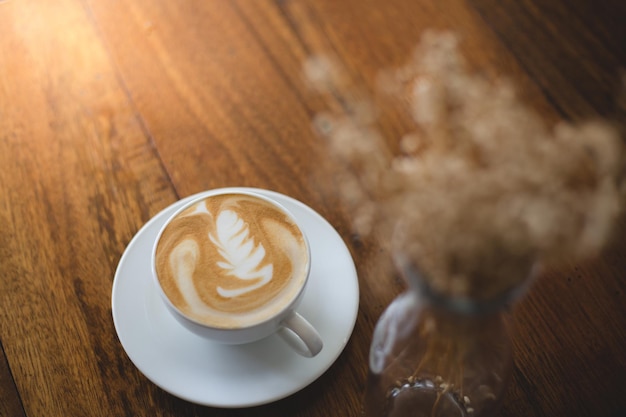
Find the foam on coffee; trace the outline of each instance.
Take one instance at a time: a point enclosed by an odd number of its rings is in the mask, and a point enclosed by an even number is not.
[[[267,319],[293,301],[304,284],[308,272],[309,256],[305,239],[298,227],[289,216],[271,203],[253,195],[241,194],[222,194],[208,197],[179,213],[163,230],[156,248],[155,268],[161,287],[172,304],[189,318],[210,326],[227,328],[248,326]]]

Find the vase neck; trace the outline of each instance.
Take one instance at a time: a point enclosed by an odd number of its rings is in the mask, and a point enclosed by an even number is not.
[[[463,315],[486,315],[496,313],[506,309],[524,294],[525,294],[533,279],[532,278],[537,274],[536,267],[533,267],[529,276],[524,282],[517,286],[508,289],[495,297],[486,299],[482,299],[460,296],[453,296],[436,291],[421,274],[417,267],[412,263],[398,257],[396,263],[398,269],[404,277],[409,286],[410,290],[415,291],[421,299],[433,307],[453,313]]]

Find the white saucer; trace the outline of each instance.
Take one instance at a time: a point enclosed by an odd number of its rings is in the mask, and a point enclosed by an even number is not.
[[[153,242],[160,228],[172,213],[188,200],[203,193],[181,200],[165,209],[153,218],[135,235],[122,256],[115,275],[112,292],[112,312],[116,331],[124,349],[135,366],[151,381],[169,393],[191,402],[214,407],[239,408],[255,406],[279,400],[300,390],[321,376],[335,361],[346,345],[355,325],[359,300],[359,290],[356,270],[350,254],[342,239],[330,224],[313,210],[299,201],[275,192],[246,188],[230,188],[234,191],[249,190],[268,196],[283,204],[297,218],[310,241],[313,261],[306,292],[298,311],[316,327],[324,342],[323,350],[314,358],[305,358],[292,351],[284,341],[275,335],[248,345],[226,346],[213,343],[191,333],[179,325],[166,309],[151,281],[150,257]]]

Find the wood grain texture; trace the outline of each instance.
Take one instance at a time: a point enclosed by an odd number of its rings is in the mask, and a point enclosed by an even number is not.
[[[172,4],[155,2],[119,2],[108,4],[93,2],[91,6],[102,32],[106,37],[126,85],[150,132],[157,132],[154,141],[177,189],[185,195],[201,190],[227,185],[263,186],[303,198],[314,160],[313,135],[308,126],[310,119],[301,100],[239,15],[238,10],[231,2],[212,2]]]
[[[19,393],[15,385],[12,374],[1,344],[0,345],[0,412],[0,416],[25,417],[23,406],[20,399]]]
[[[535,81],[555,108],[565,117],[571,119],[601,115],[623,120],[626,110],[623,100],[626,90],[623,79],[626,62],[626,24],[626,6],[625,2],[580,0],[574,2],[559,0],[547,2],[533,0],[515,1],[470,0],[472,5],[525,70]]]
[[[515,309],[515,326],[517,333],[514,339],[516,358],[515,381],[511,388],[510,402],[505,406],[502,415],[547,415],[608,416],[620,415],[626,408],[626,401],[621,394],[626,383],[626,360],[623,354],[626,348],[626,331],[624,331],[626,287],[623,277],[623,265],[626,260],[623,249],[626,233],[626,223],[623,219],[615,232],[616,240],[601,258],[557,270],[549,270],[537,281],[529,297]]]
[[[514,82],[522,98],[549,121],[593,115],[624,117],[624,106],[619,97],[619,69],[626,67],[624,48],[624,6],[620,1],[408,0],[313,0],[169,2],[157,0],[61,0],[51,5],[42,0],[0,2],[0,226],[0,345],[0,416],[251,416],[359,416],[372,329],[384,307],[403,287],[396,277],[380,276],[378,245],[351,233],[349,214],[338,202],[326,145],[312,132],[311,121],[316,113],[336,104],[311,92],[302,76],[302,64],[310,54],[330,53],[344,65],[352,82],[367,92],[374,92],[379,70],[404,64],[424,29],[454,29],[460,36],[468,65],[491,76],[506,76]],[[266,188],[286,193],[312,206],[332,223],[347,242],[358,266],[362,301],[355,331],[343,355],[318,381],[289,398],[250,410],[222,410],[194,405],[164,393],[136,370],[119,344],[111,318],[111,286],[117,262],[130,239],[147,220],[177,199],[208,188],[243,185]],[[619,416],[626,408],[626,299],[623,275],[626,265],[626,222],[622,220],[614,243],[596,260],[546,272],[515,311],[516,370],[502,416]],[[398,120],[389,119],[384,126],[390,141],[399,133]]]
[[[0,120],[0,222],[3,231],[0,238],[0,268],[2,275],[0,294],[0,338],[26,413],[30,416],[125,415],[124,402],[135,402],[133,392],[143,379],[130,365],[115,336],[110,312],[110,291],[115,266],[125,246],[135,231],[164,205],[175,200],[175,195],[124,91],[121,87],[100,40],[81,3],[70,0],[49,4],[45,2],[11,2],[0,4],[0,68],[0,106],[2,113]]]

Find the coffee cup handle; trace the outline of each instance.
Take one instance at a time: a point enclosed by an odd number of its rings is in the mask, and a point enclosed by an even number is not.
[[[310,358],[315,356],[322,350],[323,344],[321,337],[317,331],[306,319],[296,312],[294,312],[281,322],[282,327],[279,329],[278,334],[286,343],[302,356]]]

